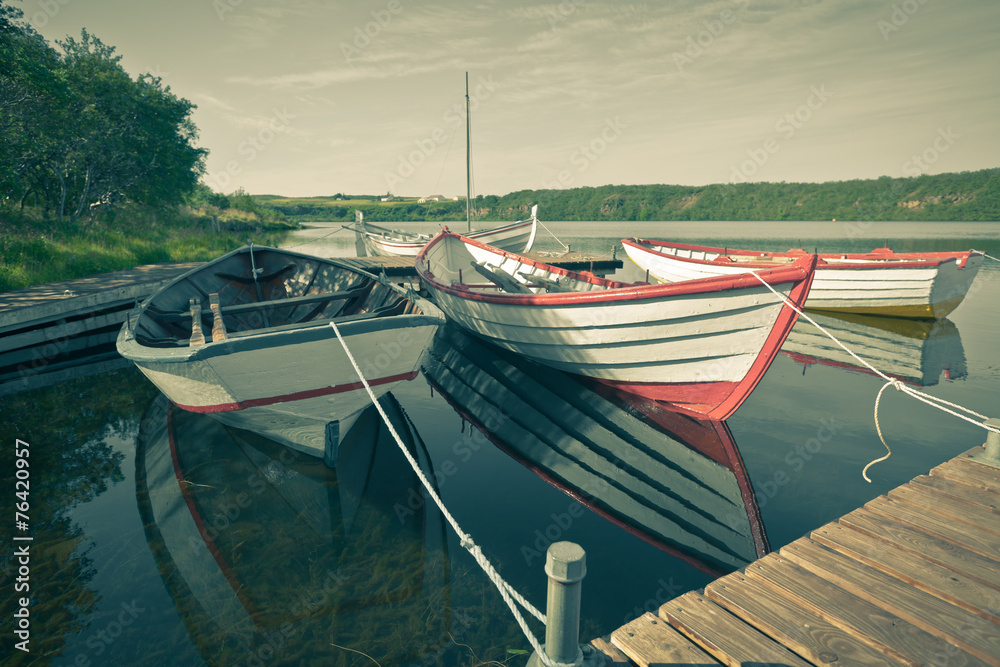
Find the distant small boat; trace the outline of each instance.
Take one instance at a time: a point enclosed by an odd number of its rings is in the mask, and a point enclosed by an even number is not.
[[[960,252],[897,253],[888,248],[878,248],[868,253],[820,254],[815,278],[806,303],[806,308],[885,316],[935,319],[945,317],[962,302],[983,262],[984,253],[972,250]],[[785,252],[766,252],[697,246],[632,238],[621,241],[630,258],[653,279],[668,283],[714,276],[731,275],[790,264],[806,254],[805,250],[795,249]]]
[[[769,548],[752,485],[730,431],[724,422],[701,421],[664,409],[660,404],[540,365],[473,337],[452,326],[441,327],[423,363],[423,375],[463,418],[475,425],[489,440],[546,481],[622,529],[716,577],[764,557]]]
[[[427,234],[410,233],[378,226],[364,221],[360,211],[354,229],[359,232],[366,251],[370,256],[396,256],[415,257],[432,236]],[[467,236],[489,245],[514,252],[528,252],[532,248],[537,230],[537,205],[534,205],[529,218],[489,229],[474,231]]]
[[[861,357],[887,375],[912,385],[921,387],[936,385],[942,376],[949,380],[960,380],[967,376],[966,359],[960,335],[956,326],[948,319],[929,320],[883,317],[847,313],[815,312],[810,315],[814,320]],[[810,323],[800,318],[793,328],[781,349],[782,354],[803,365],[803,371],[814,364],[868,374],[874,374],[846,352]]]
[[[593,378],[631,393],[670,402],[675,408],[703,418],[724,419],[737,409],[764,375],[798,315],[756,278],[748,274],[710,278],[673,285],[630,284],[596,277],[588,272],[575,273],[493,248],[445,229],[426,245],[416,259],[416,271],[438,305],[456,324],[497,345],[554,368]],[[759,273],[762,280],[796,304],[804,303],[817,259],[805,255],[793,264]]]
[[[259,246],[246,246],[190,271],[159,290],[130,314],[117,339],[118,353],[132,361],[172,401],[185,410],[210,414],[226,424],[265,433],[295,449],[334,461],[340,423],[372,403],[330,325],[335,322],[377,396],[399,382],[416,377],[422,354],[445,317],[431,302],[373,275],[330,260]],[[206,339],[203,326],[211,326],[211,335]]]

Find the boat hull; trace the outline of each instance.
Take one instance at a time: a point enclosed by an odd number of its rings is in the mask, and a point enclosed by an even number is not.
[[[629,285],[573,273],[501,251],[444,231],[423,250],[416,263],[417,271],[442,310],[460,326],[498,346],[554,368],[590,378],[645,397],[671,402],[676,408],[704,418],[723,419],[731,414],[753,389],[776,354],[797,315],[756,278],[748,275],[675,285]],[[574,289],[568,292],[517,294],[491,292],[451,281],[462,280],[462,271],[473,274],[470,264],[486,262],[511,275],[558,276]],[[767,276],[773,288],[796,303],[802,303],[808,288],[813,258],[805,258],[795,267]]]
[[[983,254],[971,251],[964,253],[869,253],[865,255],[821,255],[806,305],[809,309],[884,316],[929,319],[944,318],[961,303],[975,278],[983,261]],[[676,244],[628,238],[622,242],[630,258],[653,278],[662,282],[674,282],[721,275],[735,275],[751,269],[756,270],[774,266],[774,262],[754,261],[754,255],[788,261],[795,253],[768,254]],[[733,262],[725,262],[726,258],[740,258]]]
[[[527,252],[531,250],[537,229],[537,222],[533,219],[519,222],[488,230],[474,231],[467,236],[489,245],[513,252]],[[415,241],[407,240],[406,235],[400,234],[366,232],[363,236],[366,250],[373,256],[396,256],[415,257],[430,238]]]
[[[232,272],[241,267],[233,253],[183,276],[150,298],[132,314],[117,336],[118,353],[130,360],[176,405],[186,411],[209,414],[225,424],[264,433],[296,450],[334,460],[336,441],[329,438],[327,424],[342,422],[372,402],[330,323],[335,323],[377,397],[397,383],[416,377],[422,357],[444,315],[431,303],[372,276],[317,258],[261,248],[253,263],[264,267],[294,265],[257,293],[253,284],[242,285]],[[228,336],[194,345],[168,338],[167,334],[181,335],[181,324],[191,330],[191,316],[178,310],[178,304],[187,303],[189,295],[221,292],[229,328]]]
[[[474,424],[496,445],[544,479],[619,527],[717,577],[766,554],[768,547],[749,479],[728,428],[722,422],[702,422],[669,412],[651,401],[618,393],[505,352],[451,327],[441,328],[424,362],[424,376],[464,418]]]

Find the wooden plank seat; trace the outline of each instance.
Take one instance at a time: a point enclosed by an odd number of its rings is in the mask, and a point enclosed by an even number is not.
[[[242,284],[247,285],[255,283],[268,283],[296,269],[296,263],[290,263],[285,266],[268,274],[264,274],[256,277],[252,276],[239,276],[232,274],[220,272],[216,272],[214,275],[225,280]]]
[[[492,282],[505,291],[511,293],[531,293],[528,287],[519,282],[508,274],[496,270],[491,266],[484,263],[471,262],[472,266],[478,273]]]
[[[561,292],[572,291],[571,288],[566,285],[559,282],[559,280],[553,280],[545,276],[539,275],[535,275],[522,272],[519,272],[520,275],[530,282],[545,288],[549,292]]]
[[[403,301],[378,308],[371,312],[348,315],[329,319],[302,321],[289,324],[239,331],[231,331],[227,333],[227,339],[247,337],[259,334],[301,329],[331,322],[340,324],[395,315],[405,308],[407,302]],[[153,347],[189,347],[189,339],[173,338],[154,338],[147,336],[138,336],[145,345]]]
[[[352,290],[333,292],[328,292],[284,299],[248,303],[221,307],[222,314],[235,314],[268,308],[281,308],[328,301],[348,299],[363,296],[370,289],[366,286]],[[190,310],[180,311],[161,311],[152,307],[147,307],[147,312],[157,320],[163,322],[171,322],[184,321],[190,318]],[[202,312],[203,319],[209,317],[211,313]]]

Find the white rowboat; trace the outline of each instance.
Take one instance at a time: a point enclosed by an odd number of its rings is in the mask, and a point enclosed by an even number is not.
[[[932,319],[945,317],[962,302],[983,262],[983,253],[978,251],[952,252],[896,253],[888,248],[880,248],[868,253],[820,254],[815,278],[806,303],[806,308],[862,314]],[[621,241],[630,258],[653,279],[668,283],[714,276],[731,275],[790,264],[807,253],[800,249],[776,253],[696,246],[632,238]]]
[[[672,403],[676,409],[701,417],[724,420],[745,400],[769,366],[798,315],[753,275],[711,278],[674,285],[631,284],[599,278],[589,273],[575,273],[493,248],[444,229],[425,246],[415,261],[416,271],[439,307],[459,326],[499,346],[560,370],[589,377],[632,393]],[[792,265],[758,273],[763,280],[797,305],[803,303],[813,275],[815,256],[806,256]]]
[[[118,353],[132,361],[173,402],[187,411],[210,414],[226,424],[263,433],[295,449],[325,458],[330,466],[335,459],[338,436],[350,423],[339,425],[371,402],[330,324],[335,322],[377,396],[399,382],[416,376],[423,353],[445,316],[430,302],[374,276],[330,260],[259,246],[246,246],[185,274],[161,289],[130,314],[117,339]],[[202,324],[212,327],[212,334],[206,339]]]
[[[364,222],[359,212],[357,223],[365,249],[370,256],[396,256],[415,257],[432,236],[427,234],[408,233],[398,230],[381,227]],[[529,252],[533,245],[537,230],[537,205],[534,205],[529,218],[489,229],[474,231],[467,235],[483,243],[514,252]]]

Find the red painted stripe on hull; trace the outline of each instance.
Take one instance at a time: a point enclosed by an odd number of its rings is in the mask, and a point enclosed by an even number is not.
[[[261,398],[222,404],[199,406],[190,406],[177,403],[178,407],[190,412],[201,413],[208,413],[231,412],[253,407],[258,407],[287,402],[307,399],[362,389],[363,385],[360,380],[352,383],[310,390],[272,397]],[[374,380],[368,379],[368,385],[375,386],[407,380],[411,380],[416,377],[418,371],[379,378]]]
[[[168,408],[167,415],[167,428],[170,453],[176,480],[183,498],[189,510],[196,527],[205,545],[219,566],[220,570],[232,588],[235,595],[249,615],[253,616],[257,611],[252,601],[243,592],[244,586],[236,577],[215,543],[203,521],[195,503],[188,489],[188,484],[180,467],[173,430],[173,421],[172,412]]]

